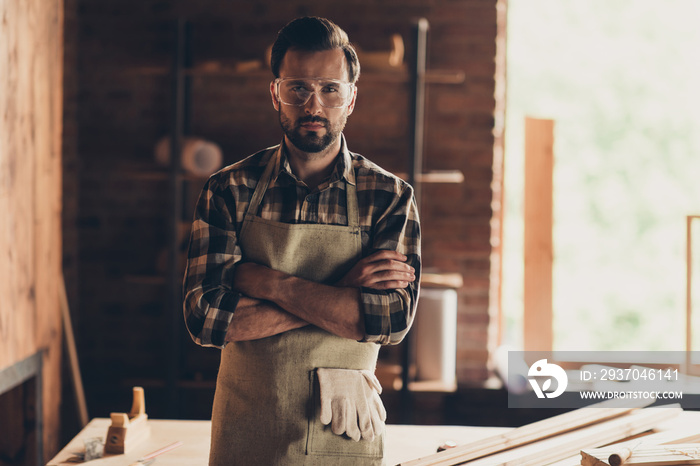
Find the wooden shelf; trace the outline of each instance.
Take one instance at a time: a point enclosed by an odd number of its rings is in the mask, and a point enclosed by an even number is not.
[[[193,77],[221,77],[237,79],[272,79],[272,72],[268,67],[262,65],[258,68],[250,67],[244,65],[238,66],[223,65],[218,67],[207,65],[183,69],[182,73],[186,76]],[[410,79],[405,65],[398,67],[363,67],[359,82],[366,81],[378,82],[387,81],[396,81],[409,83]],[[129,75],[161,77],[170,77],[172,73],[172,67],[158,65],[141,65],[143,66],[122,67],[107,71],[106,74],[112,74],[117,73]],[[461,71],[433,70],[425,73],[425,82],[429,84],[446,84],[450,85],[463,84],[465,80],[465,73]]]
[[[170,179],[171,175],[170,171],[167,169],[159,169],[146,169],[142,170],[136,169],[123,170],[123,174],[134,180],[149,181],[166,181]],[[203,182],[206,181],[208,177],[198,176],[188,172],[184,171],[179,174],[179,176],[182,180],[189,181],[199,181]]]
[[[98,165],[94,165],[86,166],[84,170],[88,173],[96,173],[108,172],[114,176],[136,181],[149,182],[165,182],[170,180],[172,173],[170,168],[159,165],[155,160],[151,162],[147,161],[125,161],[121,160],[116,162],[111,163],[109,167]],[[210,176],[201,176],[193,174],[183,169],[178,173],[178,177],[183,181],[204,183]],[[119,157],[119,154],[114,154],[115,158]],[[144,157],[152,157],[152,154]]]
[[[435,288],[451,288],[458,289],[463,286],[463,278],[462,274],[456,273],[436,273],[424,272],[421,276],[421,286]]]
[[[216,389],[216,380],[184,380],[184,379],[177,382],[178,388],[189,389]]]
[[[140,386],[146,389],[160,389],[167,388],[166,385],[165,379],[155,378],[146,379],[135,378],[133,379],[126,379],[121,382],[121,385],[127,387]],[[214,389],[216,386],[216,380],[195,380],[181,379],[176,382],[177,387],[183,389]]]
[[[240,69],[230,66],[211,67],[203,66],[201,67],[188,68],[181,70],[184,75],[190,77],[213,78],[254,79],[271,80],[273,76],[271,70],[266,67],[254,69]],[[383,69],[362,69],[359,83],[368,81],[373,82],[394,82],[409,83],[409,76],[405,67],[388,67]],[[172,67],[156,65],[142,65],[144,66],[122,67],[107,71],[106,74],[113,74],[160,77],[172,77]],[[441,83],[459,81],[463,79],[463,75],[440,75],[436,74],[427,76],[434,82]]]
[[[417,174],[416,175],[416,181],[422,183],[458,184],[464,182],[464,175],[461,171],[451,170],[436,170]],[[405,180],[409,180],[409,175],[406,173],[395,173],[396,176]]]
[[[140,284],[147,285],[156,285],[161,286],[166,284],[166,279],[163,274],[159,275],[153,274],[129,274],[124,276],[124,280],[130,283]]]
[[[409,391],[416,392],[442,392],[449,393],[456,392],[457,388],[456,383],[448,384],[443,381],[439,380],[432,380],[428,381],[414,381],[410,383],[408,387]]]
[[[133,387],[137,386],[142,387],[145,389],[159,389],[166,388],[166,384],[164,379],[160,378],[151,378],[147,379],[143,378],[135,378],[131,379],[123,379],[120,384],[125,387]]]

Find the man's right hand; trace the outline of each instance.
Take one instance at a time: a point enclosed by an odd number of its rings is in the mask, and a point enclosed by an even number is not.
[[[395,251],[387,250],[380,250],[360,260],[353,267],[336,285],[338,286],[359,288],[364,287],[381,290],[396,289],[402,289],[406,287],[415,280],[415,269],[406,263],[407,257]]]

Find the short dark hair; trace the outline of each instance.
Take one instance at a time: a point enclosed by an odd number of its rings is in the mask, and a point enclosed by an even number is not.
[[[279,31],[275,42],[272,47],[270,65],[274,76],[278,79],[281,64],[286,53],[290,49],[297,49],[307,51],[320,51],[340,49],[344,52],[348,66],[348,78],[350,82],[355,83],[359,77],[360,71],[360,65],[356,51],[350,42],[347,33],[337,25],[328,19],[317,17],[302,17],[291,21]]]

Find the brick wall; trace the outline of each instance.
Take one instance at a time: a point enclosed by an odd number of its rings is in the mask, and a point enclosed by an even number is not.
[[[391,34],[402,34],[410,55],[412,24],[421,16],[430,22],[428,68],[465,73],[465,81],[458,84],[430,84],[426,98],[425,170],[462,170],[465,183],[423,186],[422,210],[424,267],[464,275],[464,286],[459,289],[458,344],[458,379],[461,386],[480,385],[488,377],[487,358],[495,324],[493,302],[498,279],[491,264],[498,264],[498,249],[491,246],[498,224],[497,188],[499,180],[498,149],[502,135],[494,115],[502,110],[496,100],[497,42],[499,15],[502,20],[505,0],[408,0],[324,2],[274,1],[239,2],[221,1],[180,2],[157,0],[71,0],[66,5],[76,5],[76,30],[67,35],[67,64],[77,70],[69,82],[76,90],[66,94],[76,127],[68,126],[74,144],[65,146],[67,160],[79,171],[66,190],[77,192],[66,216],[67,239],[78,238],[67,258],[77,278],[75,293],[81,327],[79,342],[86,370],[109,377],[109,367],[124,368],[124,355],[135,355],[121,377],[160,377],[167,351],[154,335],[163,334],[163,315],[180,310],[164,310],[163,282],[145,277],[158,272],[167,233],[167,180],[146,175],[154,169],[153,144],[168,132],[172,111],[170,75],[152,68],[167,70],[171,62],[174,19],[181,15],[192,23],[191,51],[194,65],[231,64],[243,60],[262,59],[277,30],[293,17],[309,14],[330,17],[348,32],[352,41],[364,51],[389,50]],[[269,98],[269,71],[263,70],[232,76],[196,76],[192,78],[189,132],[218,142],[228,164],[282,139]],[[409,171],[410,125],[410,89],[407,71],[380,71],[366,66],[360,79],[358,103],[345,131],[351,151],[359,152],[393,172]],[[203,181],[197,179],[186,194],[185,217],[191,217],[191,203]],[[185,362],[184,371],[191,370],[193,379],[201,377],[194,365]],[[124,351],[116,351],[128,334],[133,344]],[[120,393],[130,381],[121,380]],[[187,357],[201,361],[200,353]]]

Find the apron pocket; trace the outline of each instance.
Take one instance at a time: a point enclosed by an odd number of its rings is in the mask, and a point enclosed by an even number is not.
[[[310,402],[307,444],[307,455],[328,456],[360,457],[381,459],[384,455],[384,432],[372,441],[365,440],[355,441],[344,434],[340,436],[333,433],[330,425],[324,425],[320,420],[320,391],[316,371],[312,369],[309,373],[309,398]]]

